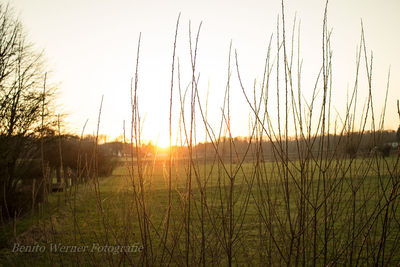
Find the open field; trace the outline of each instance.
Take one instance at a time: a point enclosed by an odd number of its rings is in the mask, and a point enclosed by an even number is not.
[[[46,218],[29,218],[17,220],[17,230],[31,224],[29,228],[14,239],[9,240],[8,248],[2,249],[1,260],[3,264],[23,265],[29,262],[35,266],[62,265],[162,265],[183,266],[188,260],[190,265],[225,266],[231,252],[233,265],[304,265],[314,261],[319,266],[330,264],[370,265],[378,260],[394,266],[400,262],[399,242],[400,238],[397,157],[386,158],[372,157],[361,159],[334,160],[323,172],[319,171],[318,162],[293,162],[290,167],[282,169],[281,162],[250,162],[224,165],[218,162],[205,164],[184,162],[178,166],[172,163],[171,191],[168,190],[168,167],[165,161],[156,161],[143,166],[141,177],[136,167],[132,176],[130,165],[117,168],[112,176],[80,186],[67,193],[56,193],[50,201],[53,207],[52,214]],[[11,252],[15,250],[25,251],[15,244],[30,246],[35,252]],[[71,246],[60,253],[55,246]],[[83,246],[82,252],[72,251],[75,246]],[[130,251],[121,251],[121,246],[128,246]],[[281,170],[288,170],[287,180]],[[188,188],[192,182],[190,194]],[[42,246],[43,252],[37,251]]]

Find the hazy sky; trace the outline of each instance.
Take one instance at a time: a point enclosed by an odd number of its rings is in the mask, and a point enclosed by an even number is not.
[[[155,141],[159,135],[159,143],[164,146],[168,139],[169,97],[173,41],[176,19],[181,11],[181,20],[177,55],[182,67],[182,86],[186,87],[191,78],[189,63],[188,27],[190,19],[194,33],[199,23],[203,21],[199,44],[198,69],[201,74],[199,88],[202,98],[209,89],[209,111],[210,123],[214,125],[220,117],[227,74],[227,61],[230,42],[238,52],[244,83],[251,94],[254,80],[262,77],[264,60],[269,39],[272,33],[276,34],[276,21],[281,9],[279,0],[216,1],[88,0],[12,0],[11,5],[23,23],[31,41],[45,51],[52,72],[52,80],[60,82],[60,102],[63,108],[61,112],[68,113],[69,127],[79,132],[85,121],[89,118],[88,133],[94,133],[101,96],[105,94],[100,131],[114,138],[122,133],[122,120],[130,121],[130,81],[134,74],[138,36],[142,31],[139,78],[140,109],[144,120],[144,138]],[[342,111],[346,100],[346,91],[354,82],[356,48],[360,39],[360,20],[364,23],[367,49],[374,51],[374,64],[373,83],[376,109],[380,112],[384,98],[388,70],[391,65],[390,89],[386,123],[386,128],[397,128],[399,122],[394,101],[400,97],[400,78],[399,25],[400,1],[396,0],[332,0],[329,4],[329,27],[332,31],[333,68],[333,106]],[[321,64],[321,38],[324,0],[287,0],[285,4],[286,10],[287,32],[290,32],[295,14],[301,22],[301,56],[303,60],[303,89],[305,95],[309,94]],[[232,84],[232,129],[234,136],[247,135],[249,110],[241,95],[237,82]],[[234,71],[233,80],[237,80]],[[177,102],[174,111],[179,108]]]

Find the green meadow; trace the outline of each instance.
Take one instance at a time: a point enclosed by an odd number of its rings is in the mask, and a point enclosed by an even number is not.
[[[369,265],[380,259],[395,264],[400,261],[398,248],[400,235],[397,193],[398,174],[397,170],[398,158],[393,156],[388,158],[374,157],[354,159],[332,159],[328,162],[298,161],[289,162],[288,167],[280,161],[231,163],[215,162],[172,161],[170,185],[168,159],[144,163],[140,171],[135,163],[118,167],[111,176],[74,187],[68,191],[52,194],[45,209],[37,209],[34,216],[28,215],[4,226],[2,240],[8,239],[7,247],[1,250],[1,260],[4,265],[23,265],[28,262],[37,266],[62,265],[100,266],[141,265],[163,265],[180,266],[189,261],[189,265],[227,266],[230,254],[234,265],[303,265],[314,261],[317,266],[350,264]],[[319,163],[327,168],[321,171]],[[16,236],[10,236],[15,230]]]

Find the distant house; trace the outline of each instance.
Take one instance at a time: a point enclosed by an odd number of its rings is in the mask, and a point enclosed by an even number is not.
[[[391,145],[393,149],[395,149],[399,147],[399,142],[393,142],[389,144]]]

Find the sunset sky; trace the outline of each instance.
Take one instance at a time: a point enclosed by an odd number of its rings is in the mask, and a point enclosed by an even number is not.
[[[251,95],[255,78],[259,84],[262,74],[266,51],[271,34],[276,34],[276,20],[281,11],[280,1],[264,0],[197,1],[109,0],[14,0],[9,3],[22,22],[30,40],[40,49],[44,49],[53,81],[60,82],[59,112],[68,114],[66,127],[77,134],[85,121],[89,119],[86,133],[93,133],[96,129],[98,108],[103,94],[104,100],[100,132],[110,136],[110,140],[122,134],[123,119],[130,123],[130,83],[135,71],[137,42],[140,31],[142,35],[139,72],[139,97],[140,109],[144,122],[143,137],[164,146],[168,143],[169,100],[173,43],[176,21],[180,12],[181,14],[177,52],[182,70],[182,87],[185,88],[191,79],[189,62],[188,25],[191,20],[193,34],[197,31],[198,23],[203,22],[200,35],[198,61],[198,70],[200,74],[199,91],[204,100],[209,89],[208,115],[212,126],[217,127],[220,119],[227,74],[227,59],[231,39],[233,49],[237,49],[244,84]],[[338,111],[343,110],[346,102],[347,89],[351,89],[354,82],[356,48],[359,43],[361,30],[360,21],[364,24],[367,49],[373,52],[374,67],[373,80],[376,113],[380,114],[383,104],[389,67],[391,71],[390,88],[385,128],[394,129],[399,125],[395,101],[400,98],[400,54],[399,50],[400,0],[353,0],[331,0],[328,9],[328,26],[332,29],[333,71],[333,104]],[[285,4],[286,29],[290,34],[295,13],[301,24],[301,56],[303,60],[303,89],[305,95],[309,94],[321,64],[321,43],[324,0],[287,0]],[[232,76],[232,133],[236,136],[248,136],[248,119],[250,111],[238,85],[234,70]],[[177,126],[179,103],[174,102],[174,125]],[[361,74],[360,90],[365,90],[365,75]],[[365,99],[362,93],[359,103],[364,103]]]

